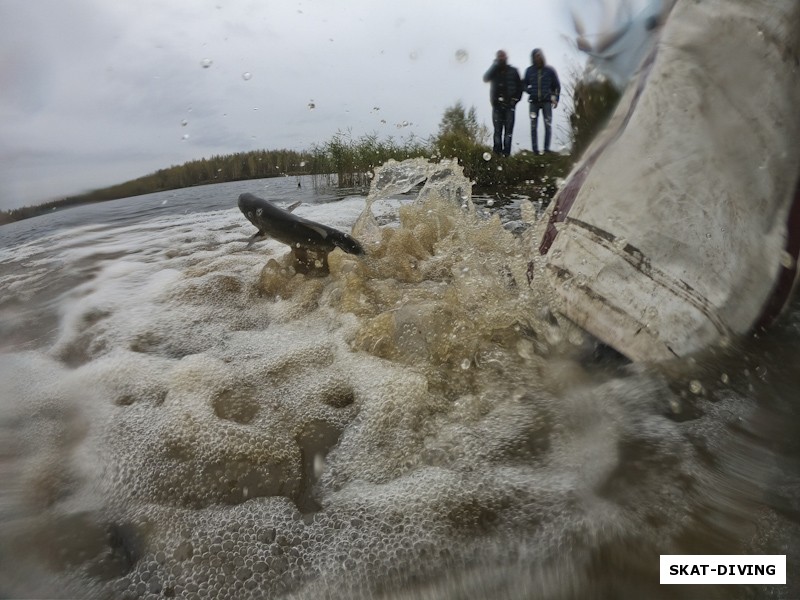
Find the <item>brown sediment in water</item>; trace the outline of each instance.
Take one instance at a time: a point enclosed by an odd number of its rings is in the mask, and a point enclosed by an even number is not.
[[[287,254],[281,262],[271,259],[261,272],[259,288],[266,297],[291,300],[299,312],[324,306],[338,313],[352,313],[360,323],[350,343],[353,349],[425,371],[429,383],[442,392],[457,396],[466,389],[456,382],[470,379],[469,366],[490,362],[511,367],[534,359],[536,352],[520,357],[520,344],[542,349],[561,345],[569,336],[565,331],[556,338],[546,335],[553,327],[552,317],[538,318],[545,313],[547,291],[528,287],[527,278],[529,240],[506,231],[498,218],[480,218],[470,206],[449,194],[450,188],[433,189],[421,195],[421,199],[400,209],[398,227],[383,227],[367,247],[366,257],[355,257],[335,249],[328,257],[328,277],[313,280],[294,271]]]
[[[727,387],[760,384],[756,378],[715,385],[712,371],[681,387],[688,365],[676,365],[673,373],[645,368],[595,372],[574,358],[580,333],[547,315],[547,290],[526,281],[531,237],[509,235],[496,220],[482,218],[470,207],[468,183],[448,173],[401,209],[397,223],[377,229],[366,214],[356,227],[368,250],[365,258],[330,252],[327,272],[298,273],[285,246],[243,254],[238,232],[198,243],[195,251],[160,257],[151,264],[111,263],[74,303],[64,304],[58,343],[47,353],[11,353],[0,360],[0,396],[15,399],[0,405],[0,496],[0,594],[20,596],[264,598],[505,596],[658,598],[658,554],[754,550],[754,530],[786,531],[753,492],[767,486],[766,456],[734,441],[753,402]],[[147,243],[180,246],[186,235],[161,231]],[[64,359],[68,347],[82,353],[79,364]]]

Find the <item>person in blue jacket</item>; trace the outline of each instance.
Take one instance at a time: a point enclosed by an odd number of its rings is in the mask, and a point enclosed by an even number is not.
[[[542,49],[533,49],[531,56],[532,65],[526,69],[524,80],[524,90],[529,96],[531,126],[532,148],[534,153],[538,153],[538,117],[540,110],[544,118],[544,152],[550,152],[552,121],[552,110],[557,107],[560,96],[560,83],[555,69],[546,64]]]
[[[496,59],[483,77],[483,82],[491,82],[490,93],[490,99],[492,106],[492,119],[494,131],[493,146],[494,153],[506,156],[510,156],[516,105],[522,97],[522,84],[518,70],[507,63],[507,53],[500,49],[496,54]]]

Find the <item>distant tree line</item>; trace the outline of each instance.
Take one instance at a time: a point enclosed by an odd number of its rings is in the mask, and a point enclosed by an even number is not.
[[[611,113],[618,98],[612,88],[576,86],[576,100],[570,119],[573,156],[551,155],[539,156],[523,152],[501,159],[492,155],[488,145],[489,131],[485,126],[478,123],[475,108],[466,109],[460,101],[447,108],[442,117],[437,135],[424,139],[412,136],[400,141],[393,138],[379,139],[375,133],[355,139],[349,132],[338,132],[327,143],[313,146],[310,151],[262,150],[200,159],[163,169],[124,183],[41,204],[0,212],[0,225],[46,213],[54,209],[214,183],[283,176],[335,174],[339,187],[367,187],[371,170],[390,159],[401,160],[416,157],[427,157],[433,160],[456,158],[479,191],[500,191],[515,188],[546,201],[556,192],[556,179],[566,176],[578,153],[583,151]]]
[[[56,208],[61,208],[201,185],[257,178],[264,178],[314,172],[328,167],[318,163],[322,157],[315,153],[286,150],[262,150],[251,152],[205,158],[166,168],[127,182],[37,205],[0,212],[0,224],[18,220],[42,214]]]

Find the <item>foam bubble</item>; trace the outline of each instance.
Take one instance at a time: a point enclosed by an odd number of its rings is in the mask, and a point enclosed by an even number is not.
[[[706,465],[694,445],[701,420],[681,402],[680,421],[671,408],[678,397],[660,377],[648,372],[591,370],[575,359],[581,339],[574,327],[549,315],[547,290],[527,285],[532,233],[511,235],[497,217],[483,218],[472,207],[470,185],[454,163],[413,160],[377,168],[369,197],[298,209],[298,213],[368,237],[365,258],[332,251],[325,269],[298,274],[288,248],[274,241],[242,253],[249,227],[236,209],[149,222],[109,232],[90,228],[51,236],[50,255],[39,249],[44,266],[90,264],[93,274],[70,288],[63,300],[58,339],[47,351],[5,356],[0,364],[0,425],[6,445],[0,528],[9,545],[0,547],[0,570],[12,594],[24,595],[39,581],[38,595],[209,597],[367,597],[423,585],[443,595],[458,590],[534,590],[549,598],[567,589],[589,590],[599,576],[589,567],[608,552],[633,562],[702,529],[688,515],[726,473]],[[709,393],[690,396],[706,410],[725,413],[709,384]],[[424,183],[415,197],[391,198]],[[522,207],[530,224],[536,222],[533,206]],[[717,538],[721,547],[730,539],[723,527]]]

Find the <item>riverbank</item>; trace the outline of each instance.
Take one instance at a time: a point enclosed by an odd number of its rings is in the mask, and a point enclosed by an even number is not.
[[[495,197],[501,202],[512,194],[525,195],[546,205],[556,192],[558,179],[566,176],[572,164],[572,156],[557,154],[537,155],[524,151],[508,157],[493,156],[488,147],[478,144],[462,144],[457,153],[406,142],[402,144],[392,142],[376,145],[375,140],[367,137],[343,145],[340,139],[334,153],[330,152],[331,143],[310,153],[259,152],[203,159],[156,172],[124,183],[45,203],[0,212],[0,225],[22,220],[65,208],[209,184],[275,177],[317,176],[342,187],[367,187],[372,169],[391,159],[400,160],[416,157],[431,157],[435,160],[455,156],[464,168],[465,175],[474,183],[474,192]],[[283,155],[282,164],[274,162],[278,154]],[[231,167],[240,163],[248,165],[247,169]],[[249,168],[254,164],[262,164],[265,168]]]

